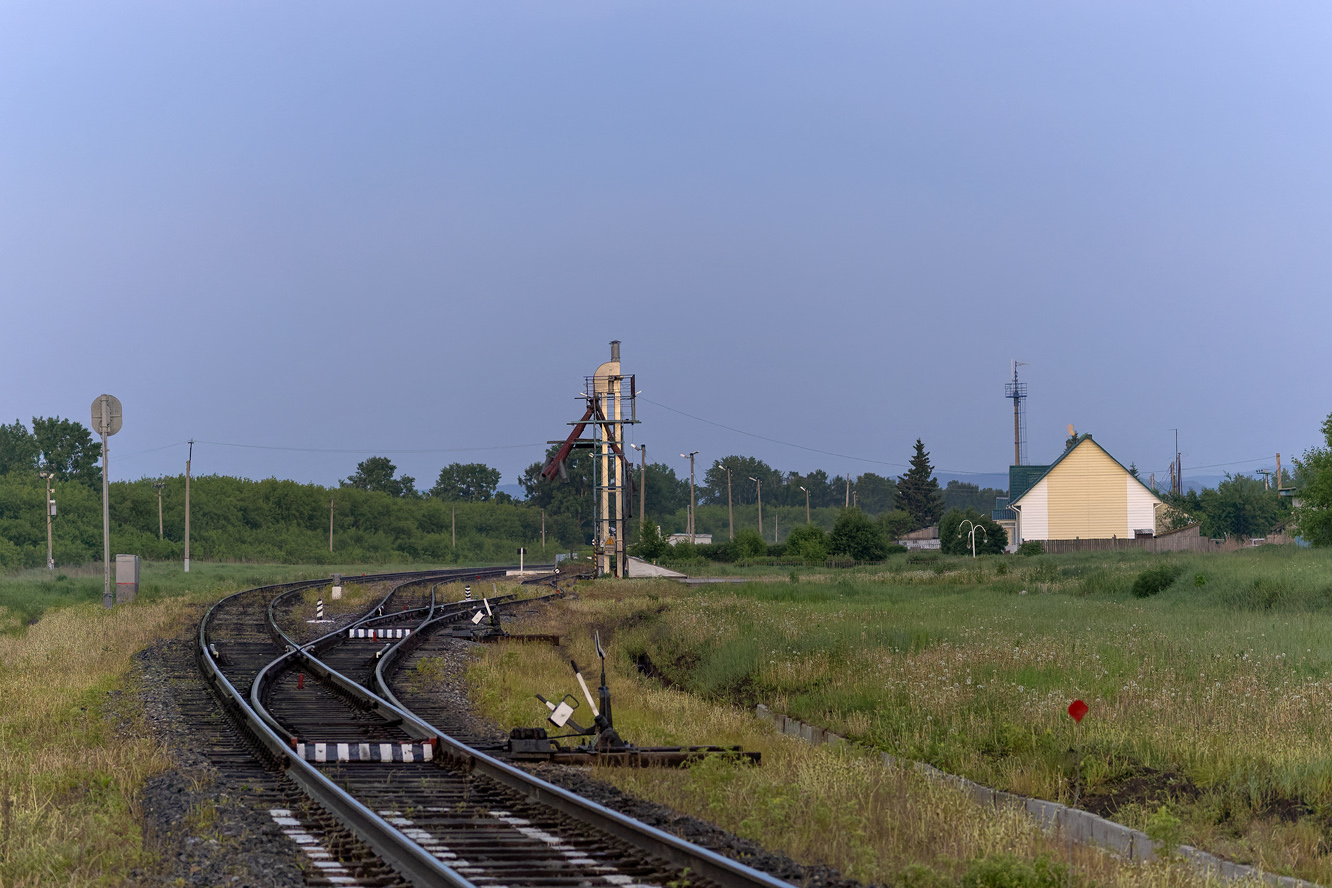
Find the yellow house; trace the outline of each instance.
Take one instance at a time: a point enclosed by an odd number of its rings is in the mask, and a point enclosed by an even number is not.
[[[1164,504],[1156,495],[1093,440],[1090,434],[1083,434],[1056,462],[1047,467],[1015,466],[1010,469],[1010,494],[1008,508],[1012,510],[1015,528],[1010,538],[1015,545],[1027,540],[1052,540],[1130,538],[1155,535],[1157,509]]]

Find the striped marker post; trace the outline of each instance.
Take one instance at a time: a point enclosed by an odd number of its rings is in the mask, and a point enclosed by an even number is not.
[[[472,593],[470,585],[465,585],[464,589],[465,595],[465,601],[472,601]]]
[[[324,617],[324,602],[322,598],[317,599],[316,614],[316,619],[321,621]]]

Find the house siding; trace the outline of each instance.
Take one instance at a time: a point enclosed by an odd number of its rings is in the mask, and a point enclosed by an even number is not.
[[[1039,540],[1048,539],[1048,487],[1046,480],[1042,480],[1024,495],[1019,513],[1018,526],[1020,540],[1034,539]]]
[[[1049,487],[1048,526],[1046,539],[1103,538],[1128,536],[1128,502],[1123,479],[1127,473],[1100,448],[1085,441],[1058,464],[1042,482]]]
[[[1151,530],[1155,533],[1156,523],[1156,507],[1159,502],[1157,498],[1129,474],[1126,478],[1127,486],[1128,522],[1127,536],[1132,536],[1136,530]]]

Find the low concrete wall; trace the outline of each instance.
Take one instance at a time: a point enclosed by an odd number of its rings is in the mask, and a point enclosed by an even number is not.
[[[962,777],[946,773],[925,763],[899,759],[879,751],[879,758],[886,767],[913,769],[929,777],[955,785],[967,796],[983,807],[1021,809],[1042,828],[1079,844],[1094,844],[1127,859],[1139,862],[1156,858],[1154,843],[1145,833],[1106,819],[1087,811],[1052,802],[1022,796],[986,787]],[[1320,888],[1318,884],[1294,878],[1266,873],[1256,868],[1227,861],[1189,846],[1180,846],[1176,853],[1204,872],[1225,881],[1256,879],[1281,888]],[[851,747],[845,738],[788,716],[773,713],[762,703],[755,708],[757,717],[772,722],[778,732],[802,739],[814,745],[826,744]],[[868,752],[872,751],[856,744],[856,748]]]

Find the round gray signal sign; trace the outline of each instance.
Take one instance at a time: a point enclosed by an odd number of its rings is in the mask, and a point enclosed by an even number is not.
[[[101,394],[93,402],[91,408],[92,429],[100,434],[109,436],[117,433],[122,428],[122,413],[121,402],[115,397],[108,394]]]

